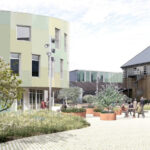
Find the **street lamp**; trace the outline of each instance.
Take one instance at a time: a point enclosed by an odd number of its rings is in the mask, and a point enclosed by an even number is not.
[[[96,86],[96,94],[98,97],[99,87],[99,74],[97,73]]]
[[[52,49],[52,43],[55,43],[55,40],[50,37],[49,43],[47,43],[43,46],[46,48],[49,48],[49,51],[46,53],[48,57],[48,70],[49,74],[48,72],[49,80],[49,110],[53,109],[52,108],[51,92],[52,88],[52,77],[51,66],[51,62],[52,56],[51,58],[52,53],[55,53],[55,49]]]

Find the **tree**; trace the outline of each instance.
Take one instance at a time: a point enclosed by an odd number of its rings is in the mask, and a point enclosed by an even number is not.
[[[120,104],[122,103],[125,97],[123,94],[122,94],[112,86],[110,86],[106,88],[98,94],[97,100],[98,104],[103,106],[103,107],[108,109],[108,111],[111,110],[112,110],[112,109],[115,105]]]
[[[67,101],[68,99],[71,100],[75,105],[77,102],[77,98],[79,97],[80,93],[80,88],[76,87],[70,87],[72,88],[61,89],[58,96],[59,99],[63,99]]]
[[[14,100],[18,100],[21,99],[23,90],[20,86],[21,82],[21,80],[17,78],[17,75],[12,73],[11,69],[10,68],[9,64],[8,64],[3,60],[4,59],[0,57],[0,112],[1,112],[8,109],[9,108],[10,108],[14,101]]]
[[[83,101],[84,99],[87,103],[91,104],[94,104],[96,100],[96,96],[90,95],[86,95],[83,97]]]

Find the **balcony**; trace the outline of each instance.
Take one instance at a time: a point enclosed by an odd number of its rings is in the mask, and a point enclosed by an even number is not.
[[[146,73],[144,71],[134,70],[133,71],[129,71],[128,73],[128,77],[135,77],[140,75],[144,75]]]

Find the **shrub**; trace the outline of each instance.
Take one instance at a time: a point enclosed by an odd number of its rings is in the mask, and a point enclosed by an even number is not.
[[[95,96],[91,95],[85,95],[83,98],[83,100],[90,104],[93,104],[95,101]]]
[[[102,112],[102,110],[98,108],[94,109],[94,112]]]
[[[104,108],[102,107],[104,106],[99,105],[98,107],[94,109],[94,112],[102,112]]]
[[[36,111],[20,113],[19,112],[15,113],[10,112],[2,113],[0,115],[0,142],[4,142],[10,140],[19,138],[31,136],[43,134],[47,134],[57,132],[68,130],[77,129],[89,126],[89,122],[88,124],[83,118],[75,116],[64,115],[61,113],[56,113],[45,110],[41,110],[43,111]]]
[[[92,105],[88,105],[87,108],[94,108],[94,106]]]
[[[69,113],[73,112],[74,113],[83,112],[87,111],[83,108],[69,108],[65,109],[62,109],[62,112],[66,112]]]
[[[117,111],[121,109],[121,108],[116,106],[116,107],[113,108],[113,111]]]
[[[100,113],[114,113],[114,111],[106,111],[104,110]]]

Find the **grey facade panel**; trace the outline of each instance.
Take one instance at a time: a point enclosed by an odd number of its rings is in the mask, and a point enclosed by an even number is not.
[[[69,75],[70,77],[70,81],[74,81],[75,83],[77,80],[77,71],[70,71]]]

